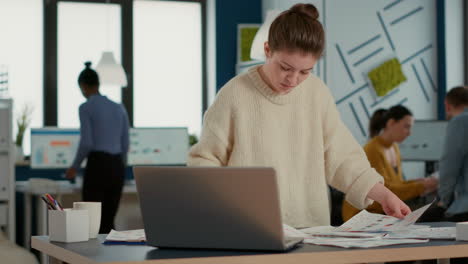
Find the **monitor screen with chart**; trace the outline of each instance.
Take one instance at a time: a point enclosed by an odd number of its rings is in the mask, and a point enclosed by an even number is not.
[[[31,129],[31,168],[66,168],[70,167],[76,154],[80,137],[79,129],[42,128],[38,128],[34,129]]]
[[[158,127],[156,128],[132,128],[130,131],[130,148],[128,158],[128,165],[185,165],[189,148],[189,137],[187,127]]]
[[[129,132],[130,142],[130,147],[128,155],[128,165],[185,165],[189,148],[189,137],[187,127],[156,127],[154,128],[131,128]],[[80,137],[80,133],[79,129],[41,128],[31,129],[31,168],[66,168],[70,167],[75,157],[78,148]]]
[[[440,159],[444,146],[447,123],[447,121],[439,120],[416,120],[413,125],[411,135],[399,145],[402,160],[411,161],[437,161]]]

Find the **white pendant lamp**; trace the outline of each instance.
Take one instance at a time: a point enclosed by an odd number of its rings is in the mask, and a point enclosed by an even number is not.
[[[265,61],[264,44],[267,40],[268,42],[268,36],[269,30],[271,25],[274,20],[281,12],[280,10],[268,10],[264,21],[260,28],[257,32],[252,43],[250,54],[250,56],[252,59]]]
[[[116,62],[113,52],[109,51],[104,51],[100,60],[96,67],[96,70],[98,74],[100,79],[100,83],[106,85],[117,85],[123,87],[127,87],[127,79],[126,74],[122,66]]]

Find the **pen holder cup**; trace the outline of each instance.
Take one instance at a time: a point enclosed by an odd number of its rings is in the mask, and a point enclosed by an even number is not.
[[[50,241],[63,242],[80,242],[89,240],[89,218],[87,210],[80,210],[64,209],[63,211],[59,210],[48,210],[48,221],[49,233]]]

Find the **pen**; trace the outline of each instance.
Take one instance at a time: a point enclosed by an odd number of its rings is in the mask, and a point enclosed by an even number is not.
[[[48,199],[43,196],[41,196],[41,198],[46,204],[49,210],[55,210],[55,209],[52,205],[48,200]]]
[[[58,206],[60,210],[63,210],[63,207],[58,200],[54,200],[56,201]]]
[[[41,196],[41,198],[46,204],[48,209],[50,210],[54,210],[54,209],[45,197]]]
[[[51,205],[55,207],[55,205],[54,200],[50,194],[46,193],[44,196],[47,198]]]
[[[58,204],[57,200],[54,200],[56,208],[59,210],[63,210],[62,209]]]
[[[63,210],[61,206],[58,203],[50,194],[46,193],[45,195],[48,199],[52,205],[56,210]]]

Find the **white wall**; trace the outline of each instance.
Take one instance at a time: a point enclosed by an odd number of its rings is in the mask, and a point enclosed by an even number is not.
[[[437,93],[436,89],[437,81],[437,42],[435,12],[435,1],[419,0],[403,1],[391,6],[396,1],[378,0],[335,0],[327,2],[326,14],[327,48],[327,83],[336,98],[338,107],[346,124],[361,144],[365,143],[369,137],[367,129],[370,116],[377,109],[390,107],[396,104],[402,103],[413,111],[415,118],[420,119],[435,119],[437,115]],[[374,92],[366,75],[372,69],[387,60],[395,57],[402,63],[402,68],[407,80],[386,97],[377,97]],[[352,50],[359,47],[356,51],[351,53]]]
[[[446,32],[446,60],[447,87],[449,91],[452,87],[464,84],[464,26],[463,15],[464,9],[463,4],[463,0],[452,0],[448,1],[445,1],[446,8],[445,12],[446,20],[445,28]]]

